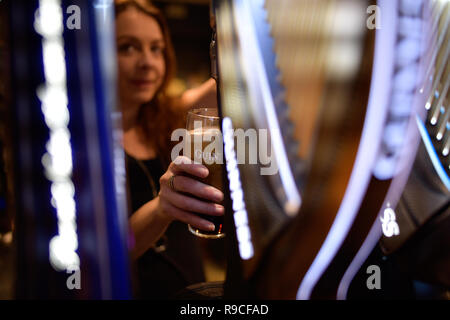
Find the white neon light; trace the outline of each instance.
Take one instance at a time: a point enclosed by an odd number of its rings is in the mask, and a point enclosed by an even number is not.
[[[386,204],[381,209],[375,222],[372,226],[367,236],[359,250],[344,274],[340,282],[337,293],[337,300],[345,300],[351,283],[357,273],[379,240],[382,234],[383,226],[380,224],[381,220],[381,215],[385,213],[386,207],[394,207],[400,198],[403,190],[408,180],[410,171],[413,165],[419,143],[419,136],[414,126],[415,121],[414,117],[410,117],[409,129],[406,135],[410,143],[407,148],[404,148],[401,160],[404,164],[391,183],[385,199]],[[418,90],[419,95],[412,99],[410,105],[415,105],[414,110],[420,110],[426,102],[429,93],[424,93],[424,86]],[[400,35],[411,37],[417,37],[417,33],[406,32]],[[402,5],[408,5],[405,1]],[[424,70],[421,70],[421,74],[424,74]],[[428,71],[425,76],[428,77]],[[422,75],[420,78],[424,78]]]
[[[295,180],[291,171],[279,125],[273,101],[270,92],[270,87],[266,76],[266,72],[257,38],[257,34],[254,28],[254,21],[248,1],[239,0],[235,2],[235,14],[237,22],[236,25],[240,33],[239,38],[241,47],[243,52],[247,52],[251,60],[245,60],[243,64],[245,69],[251,62],[257,74],[255,78],[260,83],[264,109],[270,130],[271,144],[273,146],[275,158],[279,169],[282,185],[288,201],[284,205],[286,213],[290,215],[295,215],[300,207],[301,203],[301,197],[295,183]],[[259,1],[262,8],[264,6],[263,1]]]
[[[396,236],[400,234],[400,229],[398,224],[396,221],[396,216],[395,211],[391,208],[386,208],[384,211],[383,217],[379,218],[382,224],[382,228],[383,234],[387,237],[391,237]]]
[[[377,219],[364,242],[344,274],[342,278],[338,287],[337,294],[337,300],[345,300],[347,297],[348,290],[351,282],[362,265],[367,258],[368,254],[372,251],[376,243],[381,235],[381,227],[379,223],[379,219]]]
[[[66,82],[65,58],[63,38],[52,38],[51,40],[47,38],[48,39],[44,39],[42,46],[43,46],[43,53],[44,67],[45,77],[47,82],[53,84],[62,84]]]
[[[248,223],[248,214],[245,207],[244,196],[239,171],[237,165],[237,160],[234,141],[234,132],[231,119],[229,117],[225,117],[222,122],[223,135],[224,141],[224,150],[226,162],[226,166],[229,182],[233,212],[233,216],[235,224],[240,256],[242,259],[247,260],[253,257],[254,253],[251,237],[251,232]]]
[[[110,7],[112,6],[113,0],[97,0],[94,4],[94,8],[103,11],[103,19],[106,20],[106,17]]]
[[[44,35],[48,38],[59,38],[63,31],[62,14],[62,9],[59,1],[39,1],[39,9],[35,15],[34,28],[39,34]]]
[[[71,179],[72,173],[72,150],[68,126],[70,115],[67,107],[68,103],[66,77],[66,67],[63,34],[63,17],[61,4],[59,0],[40,0],[34,23],[35,30],[42,36],[42,49],[45,80],[45,85],[37,90],[37,94],[41,102],[41,109],[50,132],[50,138],[46,145],[46,152],[41,159],[47,179],[51,182],[51,204],[56,210],[58,222],[58,234],[51,239],[49,244],[50,256],[50,263],[56,270],[60,271],[71,268],[79,268],[80,260],[77,253],[78,245],[76,218],[75,189]]]
[[[394,49],[397,35],[390,30],[396,30],[396,1],[388,0],[380,0],[379,4],[382,11],[382,22],[383,28],[377,29],[374,64],[374,70],[370,93],[369,101],[361,139],[354,167],[342,202],[332,226],[319,252],[304,277],[297,292],[297,299],[304,300],[309,299],[313,289],[341,246],[352,225],[362,201],[373,172],[373,168],[378,152],[389,104],[390,91],[395,55]]]
[[[63,122],[67,127],[69,120],[69,113],[67,108],[60,108],[59,105],[62,104],[67,105],[68,103],[67,96],[65,92],[62,88],[54,87],[38,90],[38,96],[41,102],[41,106],[42,112],[46,115],[45,117],[46,125],[50,128],[56,130]]]

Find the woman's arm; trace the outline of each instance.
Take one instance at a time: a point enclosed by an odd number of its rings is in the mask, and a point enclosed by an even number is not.
[[[130,217],[129,221],[130,227],[134,235],[134,246],[131,250],[131,256],[133,260],[138,258],[157,242],[162,236],[172,221],[172,220],[169,216],[162,214],[159,203],[160,199],[158,197],[148,202],[140,208]]]
[[[211,78],[198,87],[185,91],[181,97],[180,108],[186,111],[194,107],[200,107],[217,108],[217,86],[216,81],[212,78]]]

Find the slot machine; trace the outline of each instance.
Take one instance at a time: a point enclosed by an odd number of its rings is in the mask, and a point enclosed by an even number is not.
[[[430,3],[426,15],[426,20],[429,21],[427,39],[427,58],[423,76],[419,83],[419,94],[423,96],[426,101],[424,105],[425,115],[416,118],[417,126],[420,136],[420,140],[415,157],[412,162],[412,168],[395,212],[396,215],[391,217],[390,213],[383,215],[381,244],[384,252],[388,255],[396,255],[403,270],[408,272],[421,281],[445,287],[450,287],[450,233],[449,219],[450,211],[450,181],[449,177],[450,169],[449,155],[450,139],[450,113],[448,105],[449,74],[449,6],[448,1],[435,1]]]
[[[222,0],[214,3],[217,38],[217,54],[222,124],[226,165],[224,171],[228,185],[226,221],[228,270],[224,286],[226,297],[239,298],[286,299],[347,299],[369,290],[370,266],[380,267],[384,286],[397,286],[384,276],[387,266],[414,265],[414,271],[408,274],[413,279],[428,279],[422,275],[429,273],[431,281],[448,287],[449,205],[449,178],[448,45],[449,2],[416,0],[394,1],[324,0],[320,1]],[[381,292],[378,298],[401,296],[402,292]]]
[[[115,86],[115,49],[112,30],[114,21],[113,1],[78,1],[42,0],[38,1],[9,1],[9,19],[12,101],[10,122],[14,144],[13,149],[15,203],[16,211],[14,236],[16,244],[16,297],[23,299],[130,299],[131,293],[129,270],[124,158],[122,149],[118,147],[120,136],[120,117],[116,107]]]

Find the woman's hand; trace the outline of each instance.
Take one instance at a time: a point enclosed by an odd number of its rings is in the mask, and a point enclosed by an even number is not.
[[[159,208],[159,212],[173,220],[179,220],[186,223],[203,230],[214,231],[214,224],[200,217],[196,214],[219,216],[224,214],[224,207],[219,204],[224,198],[223,192],[213,187],[203,183],[189,176],[201,178],[207,177],[209,173],[207,168],[203,165],[193,163],[189,158],[180,156],[171,163],[167,171],[160,179]],[[172,176],[176,176],[172,180],[173,190],[170,185],[170,180]]]

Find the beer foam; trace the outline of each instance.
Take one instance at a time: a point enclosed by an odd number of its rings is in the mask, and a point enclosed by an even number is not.
[[[188,134],[191,135],[199,135],[210,136],[214,136],[220,134],[222,134],[221,133],[220,129],[216,128],[194,128],[196,129],[188,130]]]

